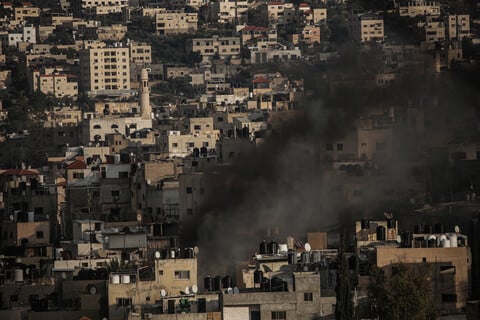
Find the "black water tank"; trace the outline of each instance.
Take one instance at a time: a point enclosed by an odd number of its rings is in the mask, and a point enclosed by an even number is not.
[[[370,229],[370,219],[366,218],[363,218],[361,221],[361,229],[364,230]]]
[[[437,223],[437,224],[434,225],[434,232],[437,234],[441,234],[445,233],[445,226],[442,224]]]
[[[265,290],[271,291],[271,280],[267,278],[263,277],[261,281],[261,287],[264,291]]]
[[[260,241],[259,248],[259,253],[262,254],[267,254],[268,250],[268,244],[264,239],[261,243]]]
[[[426,225],[425,224],[424,231],[426,234],[430,234],[433,233],[434,230],[432,225]]]
[[[220,276],[216,276],[213,281],[214,285],[214,291],[218,291],[222,290],[222,277]]]
[[[178,237],[172,236],[174,237],[170,237],[170,248],[177,248],[178,246]]]
[[[396,227],[397,221],[393,219],[387,219],[387,228],[390,229],[395,229]]]
[[[412,234],[409,232],[402,232],[401,235],[401,247],[404,248],[408,248],[412,246]]]
[[[194,258],[194,252],[193,248],[185,248],[183,252],[183,258],[187,258],[188,259]]]
[[[423,234],[424,232],[424,226],[420,224],[418,224],[414,226],[414,233],[417,234]]]
[[[263,277],[263,273],[262,271],[257,269],[256,271],[255,269],[254,276],[254,283],[257,284],[261,283]]]
[[[175,314],[175,300],[168,300],[167,305],[168,310],[168,314]]]
[[[289,250],[287,256],[288,260],[288,264],[290,265],[298,263],[297,262],[297,256],[295,251],[293,250]]]
[[[384,241],[386,238],[386,234],[385,227],[381,226],[377,226],[376,230],[377,240],[378,241]]]
[[[231,276],[227,275],[224,278],[223,276],[222,282],[223,284],[223,288],[232,288],[233,286],[233,280]]]
[[[204,298],[200,298],[199,300],[198,298],[197,304],[198,308],[197,306],[197,312],[200,313],[206,313],[206,299]]]
[[[213,278],[209,276],[208,276],[204,278],[204,285],[205,291],[209,292],[213,291],[214,287],[213,280]]]
[[[278,252],[278,243],[275,241],[273,240],[269,242],[268,247],[268,253],[271,254],[277,254]]]

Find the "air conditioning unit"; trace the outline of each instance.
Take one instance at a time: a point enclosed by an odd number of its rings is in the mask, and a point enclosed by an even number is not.
[[[144,315],[144,319],[152,319],[153,317],[152,313],[145,313]]]

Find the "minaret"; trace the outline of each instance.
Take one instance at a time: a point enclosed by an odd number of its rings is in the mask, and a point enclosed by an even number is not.
[[[142,119],[151,119],[151,115],[152,109],[151,109],[149,97],[150,91],[148,84],[148,73],[147,69],[142,69],[141,71],[139,88],[140,102],[141,115]]]

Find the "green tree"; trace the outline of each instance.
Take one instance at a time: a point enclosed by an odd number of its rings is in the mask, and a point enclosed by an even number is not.
[[[354,319],[353,299],[353,295],[351,289],[349,275],[348,265],[345,253],[345,244],[344,242],[340,250],[337,261],[338,265],[337,278],[336,293],[336,297],[335,316],[337,320],[350,320]]]
[[[436,314],[434,309],[431,283],[430,279],[431,275],[431,266],[427,264],[419,264],[408,266],[402,262],[392,267],[392,273],[390,277],[386,277],[383,271],[377,268],[372,269],[368,291],[368,297],[371,305],[370,314],[371,318],[398,320],[426,320],[435,319]]]

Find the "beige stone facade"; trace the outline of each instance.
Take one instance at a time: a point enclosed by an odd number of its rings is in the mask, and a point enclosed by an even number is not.
[[[80,52],[80,64],[81,86],[84,91],[92,91],[96,92],[103,91],[125,91],[130,90],[129,48],[123,47],[105,47],[101,48],[97,48],[85,49]]]

